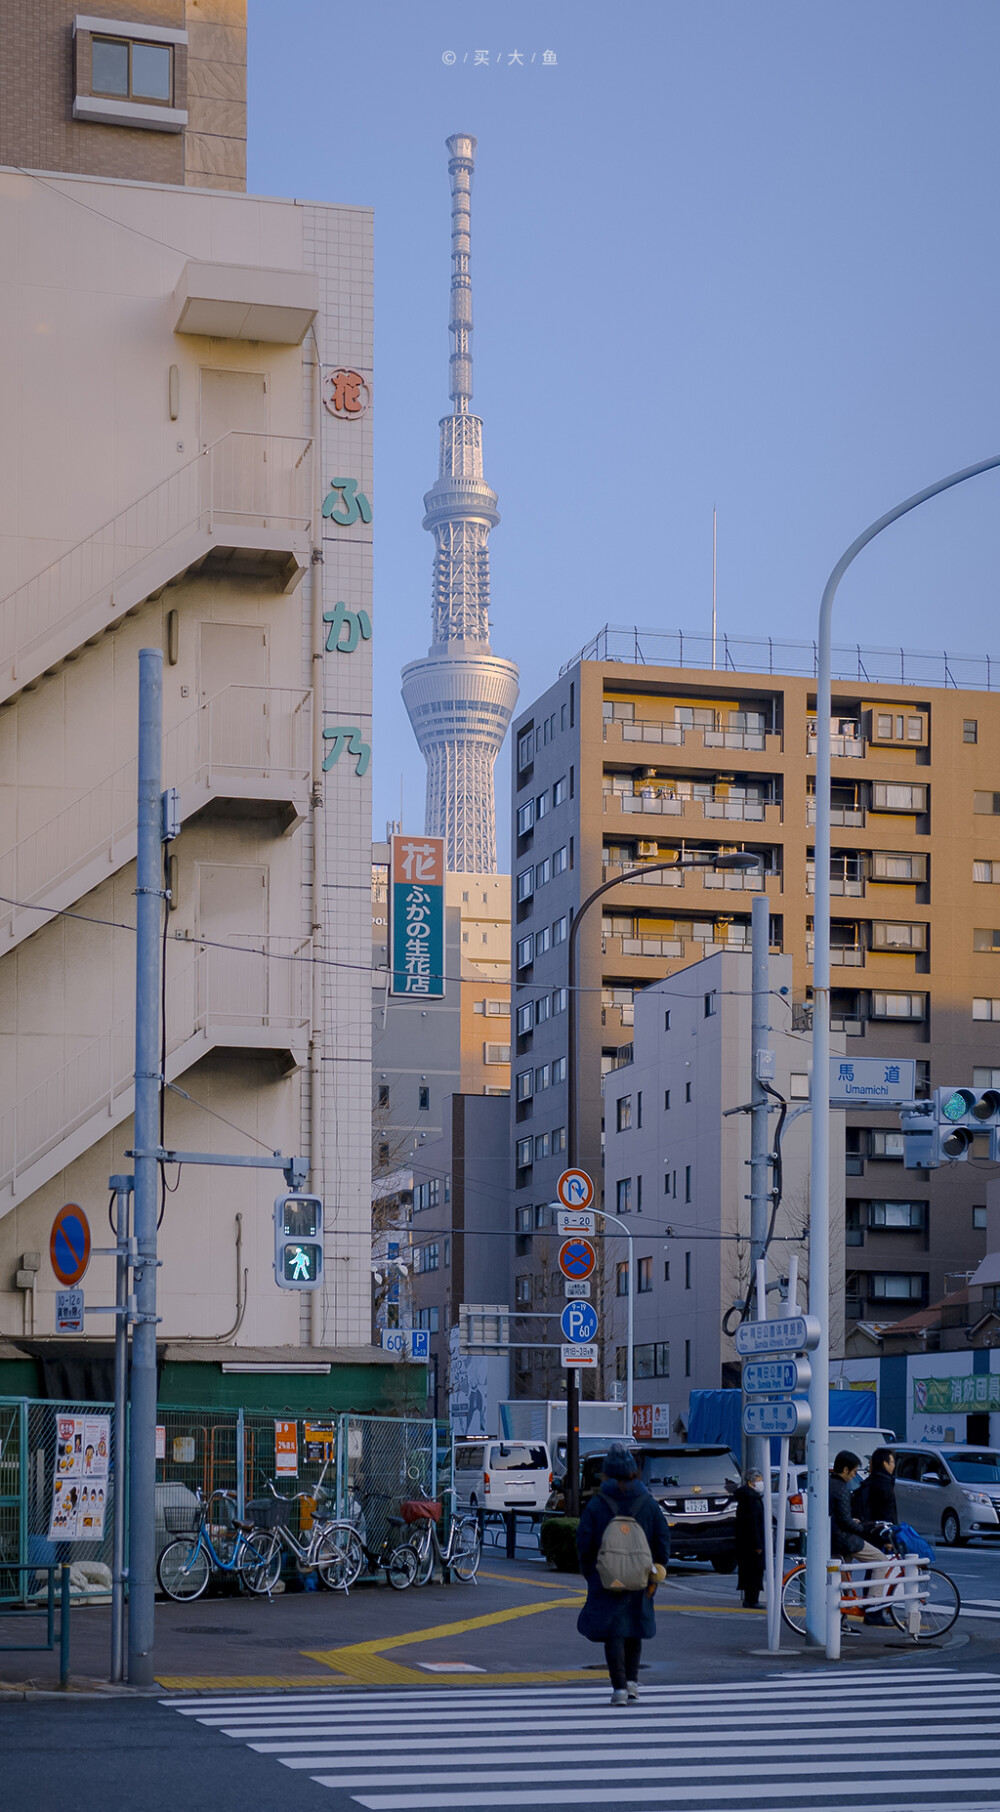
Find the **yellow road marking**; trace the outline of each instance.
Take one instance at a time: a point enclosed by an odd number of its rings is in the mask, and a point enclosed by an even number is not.
[[[578,1591],[576,1596],[515,1607],[413,1631],[324,1651],[304,1651],[308,1656],[357,1681],[369,1684],[428,1684],[428,1675],[421,1670],[392,1661],[384,1654],[386,1650],[460,1635],[555,1609],[573,1609],[583,1604],[583,1597]],[[527,1673],[436,1674],[433,1679],[450,1685],[563,1680],[579,1678],[579,1669],[570,1671]]]
[[[550,1578],[540,1579],[527,1579],[505,1574],[499,1574],[480,1568],[477,1577],[544,1590],[556,1590],[578,1595],[584,1590],[580,1583],[562,1585]]]
[[[233,1689],[282,1689],[341,1688],[350,1682],[326,1675],[310,1675],[227,1676],[219,1675],[191,1676],[156,1676],[156,1684],[169,1691],[223,1691]]]

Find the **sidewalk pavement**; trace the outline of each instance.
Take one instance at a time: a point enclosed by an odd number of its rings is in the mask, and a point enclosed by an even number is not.
[[[159,1691],[295,1690],[315,1687],[524,1684],[591,1680],[604,1669],[602,1649],[578,1636],[575,1622],[582,1599],[582,1580],[552,1572],[536,1557],[511,1561],[487,1549],[476,1586],[439,1584],[398,1593],[383,1585],[359,1585],[349,1593],[289,1591],[269,1601],[225,1590],[186,1605],[158,1600],[156,1616],[156,1675]],[[673,1567],[656,1600],[657,1635],[644,1649],[643,1676],[649,1683],[739,1677],[793,1664],[807,1669],[829,1666],[822,1654],[806,1653],[801,1639],[783,1630],[780,1655],[767,1654],[764,1611],[743,1611],[733,1579],[691,1566]],[[939,1665],[945,1652],[949,1665],[996,1664],[996,1646],[960,1628],[940,1644],[915,1646],[896,1630],[867,1630],[851,1645],[843,1665],[898,1665],[902,1658]],[[108,1692],[108,1664],[111,1612],[103,1605],[73,1610],[71,1630],[71,1690]],[[3,1652],[0,1647],[0,1694],[55,1689],[58,1682],[58,1654]],[[45,1622],[5,1616],[0,1619],[0,1643],[41,1640]]]

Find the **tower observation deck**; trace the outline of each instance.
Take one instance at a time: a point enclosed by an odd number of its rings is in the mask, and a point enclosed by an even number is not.
[[[476,138],[462,133],[447,139],[452,193],[452,234],[450,395],[454,411],[440,422],[439,478],[425,497],[424,527],[433,533],[436,545],[433,574],[432,641],[427,658],[409,663],[402,671],[402,693],[413,731],[427,764],[425,832],[445,839],[446,867],[453,872],[496,872],[494,765],[519,696],[517,665],[491,653],[489,637],[489,532],[499,522],[496,494],[482,478],[482,419],[469,411],[472,395],[470,237],[470,202]]]

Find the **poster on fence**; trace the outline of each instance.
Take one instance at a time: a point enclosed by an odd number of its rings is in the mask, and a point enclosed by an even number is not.
[[[275,1468],[276,1476],[298,1477],[298,1427],[297,1422],[275,1420]]]
[[[110,1442],[110,1416],[59,1416],[56,1425],[57,1438],[54,1466],[52,1507],[48,1537],[50,1541],[99,1541],[103,1540],[107,1503]]]

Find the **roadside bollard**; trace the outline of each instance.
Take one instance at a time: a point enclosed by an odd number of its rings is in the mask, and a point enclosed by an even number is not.
[[[69,1681],[70,1655],[70,1564],[62,1563],[60,1570],[60,1597],[59,1684],[61,1689],[67,1689]]]
[[[841,1583],[840,1564],[838,1560],[831,1560],[827,1565],[826,1644],[825,1652],[827,1660],[839,1660],[841,1653]]]

